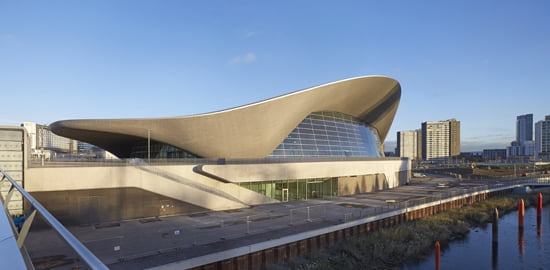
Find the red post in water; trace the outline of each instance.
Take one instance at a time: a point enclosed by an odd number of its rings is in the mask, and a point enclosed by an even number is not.
[[[523,230],[524,226],[524,201],[525,200],[521,199],[520,200],[518,203],[518,229]]]
[[[542,195],[543,194],[539,193],[537,199],[537,219],[540,219],[542,215]]]
[[[541,223],[542,219],[542,195],[543,194],[539,193],[537,199],[537,235],[540,237],[542,234],[542,227]]]
[[[436,241],[435,246],[435,268],[436,270],[440,270],[440,245],[439,241]]]

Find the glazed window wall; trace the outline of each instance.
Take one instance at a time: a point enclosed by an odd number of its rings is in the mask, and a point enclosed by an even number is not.
[[[363,157],[382,157],[383,155],[380,149],[380,142],[376,131],[372,128],[358,119],[342,113],[334,112],[316,112],[311,114],[300,123],[274,151],[268,156],[275,157],[302,156],[340,156]]]
[[[188,158],[197,158],[197,156],[193,154],[178,148],[171,145],[166,144],[151,140],[150,143],[150,152],[151,158],[158,159]],[[130,158],[137,158],[146,159],[148,156],[149,147],[146,139],[135,144],[131,149]]]
[[[240,186],[280,201],[301,200],[328,198],[338,196],[338,178],[334,177],[328,178],[300,179],[270,181],[254,182],[245,182],[239,183]]]

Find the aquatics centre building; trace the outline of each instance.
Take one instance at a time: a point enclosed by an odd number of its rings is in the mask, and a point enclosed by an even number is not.
[[[372,76],[344,80],[307,89],[236,108],[211,113],[180,117],[143,119],[77,120],[58,121],[50,125],[51,130],[59,135],[88,142],[109,151],[121,158],[147,158],[149,140],[152,158],[183,158],[188,157],[240,159],[299,156],[331,156],[382,157],[381,145],[387,134],[399,104],[401,90],[398,82],[387,77]]]
[[[106,150],[123,159],[141,160],[136,166],[158,178],[154,184],[144,184],[144,182],[119,181],[120,185],[102,184],[112,188],[131,186],[144,189],[210,209],[233,208],[262,203],[340,196],[394,187],[407,182],[410,176],[410,160],[384,157],[383,142],[387,135],[397,110],[401,93],[401,86],[396,80],[382,76],[364,76],[325,84],[235,108],[210,113],[181,117],[138,119],[95,119],[58,121],[50,125],[50,129],[58,135],[90,143]],[[178,193],[163,187],[162,176],[185,184]],[[213,196],[210,200],[191,195],[198,190]],[[86,188],[97,188],[91,183]],[[216,203],[214,197],[223,199]]]

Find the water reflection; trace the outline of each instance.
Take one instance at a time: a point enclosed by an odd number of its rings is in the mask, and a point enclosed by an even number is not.
[[[492,245],[492,269],[497,270],[498,268],[498,242],[494,242],[493,240]]]
[[[465,240],[451,242],[447,248],[441,251],[441,269],[499,269],[499,265],[503,269],[550,269],[550,249],[544,249],[544,242],[550,242],[550,234],[544,231],[543,227],[549,228],[550,224],[550,207],[546,206],[540,224],[537,222],[536,208],[526,209],[524,213],[524,230],[518,230],[518,211],[512,212],[499,219],[498,234],[495,239],[493,235],[492,226],[472,229]],[[405,265],[401,269],[408,270],[433,269],[434,263],[433,254],[424,261]]]
[[[542,234],[542,226],[541,221],[542,223],[542,219],[539,215],[537,218],[537,236],[539,236],[539,238]]]
[[[517,243],[518,243],[520,261],[523,261],[525,252],[525,245],[523,228],[518,228],[518,239]]]
[[[499,223],[499,213],[497,208],[495,208],[493,212],[492,227],[492,250],[491,254],[492,262],[492,267],[494,270],[498,269],[498,247],[499,235],[498,231]]]

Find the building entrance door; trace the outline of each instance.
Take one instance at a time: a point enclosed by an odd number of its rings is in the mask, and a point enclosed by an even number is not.
[[[322,191],[323,186],[323,182],[321,181],[315,181],[311,182],[307,182],[306,187],[306,200],[309,199],[321,198],[323,193],[323,189]]]
[[[283,188],[282,191],[282,196],[281,201],[284,202],[288,202],[289,196],[289,189],[287,188]]]

